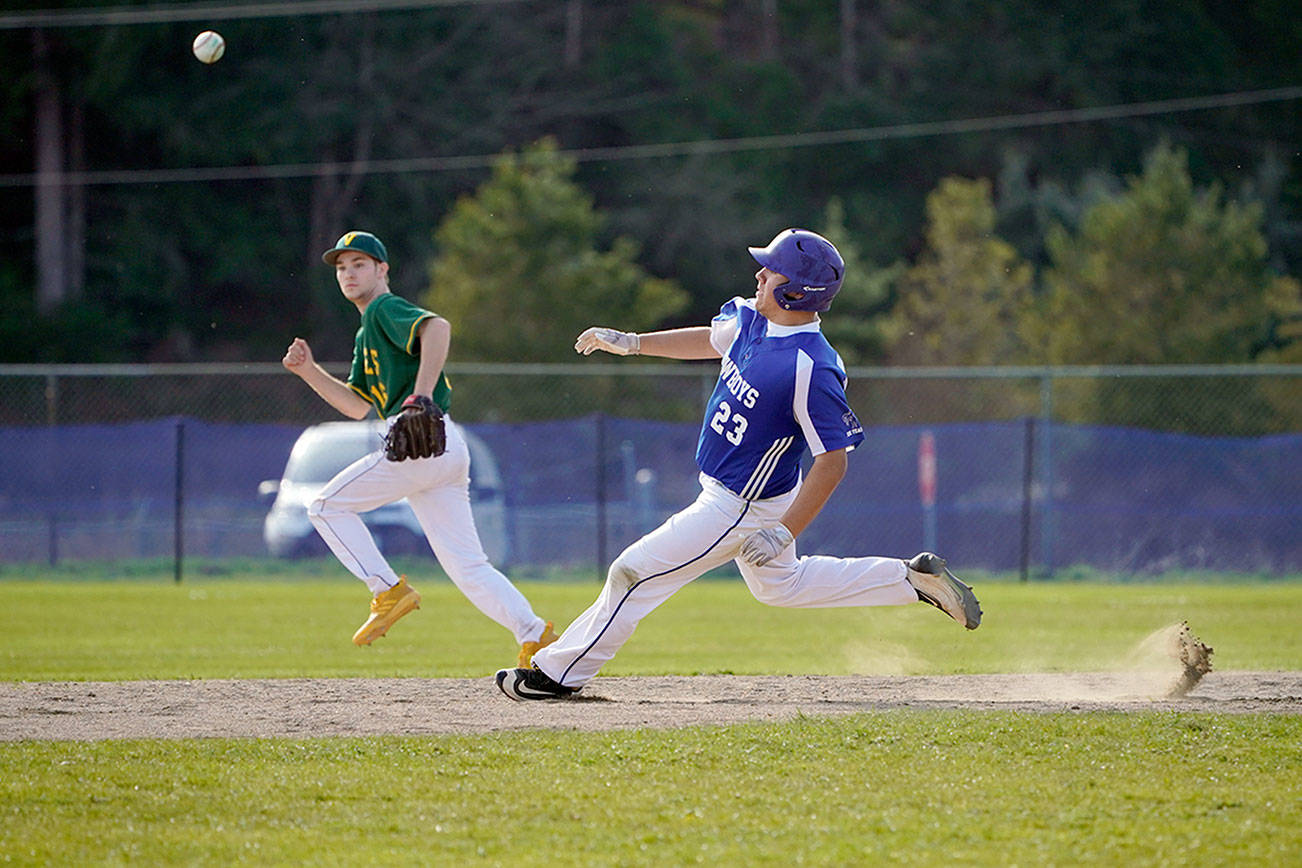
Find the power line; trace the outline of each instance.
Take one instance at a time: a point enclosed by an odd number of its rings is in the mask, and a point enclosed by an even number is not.
[[[0,30],[13,29],[112,26],[163,23],[307,16],[377,11],[386,12],[451,6],[488,5],[523,2],[523,0],[280,0],[280,2],[252,3],[191,3],[160,7],[119,7],[100,9],[43,10],[0,15]]]
[[[562,150],[558,153],[582,163],[732,153],[857,143],[1053,126],[1288,101],[1302,97],[1302,85],[1270,89],[1097,107],[805,133],[667,143]],[[83,185],[150,184],[258,180],[331,176],[347,173],[386,174],[474,170],[490,167],[501,154],[477,155],[404,158],[400,159],[167,169],[136,169],[0,175],[0,187],[30,187],[44,184]]]

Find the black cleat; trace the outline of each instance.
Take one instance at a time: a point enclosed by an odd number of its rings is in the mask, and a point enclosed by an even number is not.
[[[509,698],[516,701],[558,699],[566,698],[578,692],[578,688],[567,687],[556,682],[536,667],[499,670],[496,674],[496,683],[500,690]]]

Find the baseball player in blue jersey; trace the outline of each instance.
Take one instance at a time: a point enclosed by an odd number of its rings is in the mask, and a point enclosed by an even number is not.
[[[948,570],[945,559],[926,551],[911,558],[796,556],[794,540],[819,513],[847,471],[847,453],[863,441],[863,428],[847,404],[843,362],[821,333],[818,313],[827,310],[844,277],[844,261],[829,240],[804,229],[787,229],[764,248],[748,248],[760,266],[754,299],[732,298],[709,325],[639,335],[606,328],[590,328],[579,336],[574,349],[586,355],[598,349],[619,355],[641,354],[680,359],[721,358],[720,375],[707,406],[696,453],[702,490],[695,502],[623,551],[611,565],[601,595],[552,645],[535,653],[532,667],[500,670],[495,683],[514,700],[564,698],[581,689],[630,637],[640,620],[687,583],[734,558],[749,590],[762,603],[787,607],[887,606],[926,601],[970,630],[979,627],[982,612],[973,591]],[[807,448],[814,459],[802,481],[800,459]]]

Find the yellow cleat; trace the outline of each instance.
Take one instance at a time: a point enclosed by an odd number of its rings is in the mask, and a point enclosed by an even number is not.
[[[406,577],[401,576],[398,584],[374,597],[371,603],[371,614],[367,621],[357,630],[353,637],[353,643],[360,646],[371,644],[374,640],[384,636],[390,627],[399,619],[413,610],[419,608],[420,596],[407,582]]]
[[[529,668],[534,654],[540,650],[556,641],[560,637],[553,631],[553,622],[546,622],[544,630],[538,641],[526,642],[522,643],[518,658],[520,668]]]

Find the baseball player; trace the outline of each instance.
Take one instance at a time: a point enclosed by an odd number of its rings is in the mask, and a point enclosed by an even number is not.
[[[764,604],[789,607],[880,606],[928,602],[970,630],[979,627],[982,612],[970,588],[948,571],[945,559],[925,551],[908,560],[884,557],[796,556],[794,540],[818,514],[847,471],[847,453],[863,441],[863,429],[846,401],[844,364],[820,331],[819,313],[827,310],[843,279],[844,262],[832,243],[804,229],[789,229],[778,234],[766,248],[748,248],[759,264],[754,298],[728,300],[710,325],[636,335],[607,328],[590,328],[579,335],[574,349],[586,356],[598,349],[618,355],[641,354],[680,359],[721,358],[720,376],[707,405],[696,454],[702,490],[696,501],[623,551],[610,566],[601,595],[551,645],[534,655],[532,667],[499,670],[495,679],[501,691],[514,700],[564,698],[583,688],[630,637],[639,621],[680,588],[715,567],[735,559],[749,591]],[[807,448],[814,457],[807,476],[801,480],[800,459]]]
[[[469,498],[469,455],[464,436],[446,415],[452,390],[443,369],[449,351],[450,327],[448,321],[391,293],[388,286],[389,259],[383,243],[371,233],[356,231],[344,234],[322,259],[333,267],[341,292],[362,314],[348,382],[335,378],[316,363],[307,341],[295,337],[282,363],[342,414],[360,421],[373,408],[388,421],[390,436],[411,417],[434,417],[441,443],[406,460],[390,460],[394,449],[378,449],[350,465],[328,482],[308,507],[308,517],[341,563],[368,586],[373,595],[370,618],[355,632],[353,643],[365,646],[384,635],[397,620],[419,606],[420,596],[404,577],[398,576],[383,557],[359,514],[406,497],[436,556],[452,581],[478,609],[513,633],[520,645],[519,664],[527,666],[532,654],[557,638],[550,623],[537,616],[524,596],[487,559],[473,521]]]

